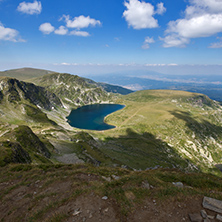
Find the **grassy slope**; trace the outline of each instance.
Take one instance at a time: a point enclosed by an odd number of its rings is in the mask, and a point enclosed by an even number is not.
[[[4,76],[18,79],[19,80],[28,80],[26,79],[36,78],[50,73],[54,73],[51,71],[39,69],[29,68],[22,68],[20,69],[16,69],[8,70],[0,72],[0,76]]]
[[[84,217],[89,219],[89,211],[93,214],[92,218],[96,221],[107,221],[107,214],[114,217],[110,221],[135,221],[130,216],[136,214],[135,219],[142,218],[136,221],[150,221],[162,221],[161,217],[163,212],[167,212],[164,217],[164,221],[185,221],[189,221],[188,217],[188,213],[199,213],[201,208],[201,202],[204,196],[221,199],[222,179],[215,176],[199,173],[200,174],[192,173],[186,174],[176,170],[155,170],[135,172],[124,169],[116,168],[93,167],[89,165],[18,165],[11,165],[0,169],[0,186],[1,190],[0,199],[0,221],[73,221],[73,219],[80,221],[84,221]],[[181,181],[186,186],[182,189],[176,187],[171,183]],[[144,187],[144,183],[152,186],[151,190]],[[108,200],[102,200],[102,196],[107,196]],[[77,211],[81,211],[80,215],[73,215]],[[150,216],[142,215],[146,212],[149,213],[150,210]],[[161,210],[158,214],[154,214],[157,210]],[[169,215],[175,209],[177,211]],[[142,210],[143,214],[138,215]],[[167,210],[169,205],[170,211]],[[109,177],[110,181],[106,181]],[[108,211],[108,214],[104,213]],[[180,212],[182,216],[178,214]]]
[[[207,171],[214,167],[214,163],[221,163],[222,157],[222,149],[221,145],[222,137],[221,114],[221,107],[216,103],[210,100],[203,95],[180,91],[160,90],[152,90],[150,91],[141,91],[123,97],[118,102],[127,105],[124,109],[112,114],[106,118],[107,122],[118,127],[109,131],[99,132],[91,131],[92,135],[104,141],[104,146],[101,146],[101,150],[108,155],[131,167],[138,169],[144,169],[158,165],[169,167],[175,166],[184,168],[195,168],[192,164],[198,165],[199,169]]]

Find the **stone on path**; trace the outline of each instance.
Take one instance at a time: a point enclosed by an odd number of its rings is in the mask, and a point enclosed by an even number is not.
[[[205,217],[206,219],[208,215],[207,214],[205,210],[201,210],[201,212],[200,212],[202,217],[205,219]]]
[[[211,210],[218,213],[222,213],[222,201],[208,197],[204,197],[203,202],[203,204],[202,202],[204,208]]]
[[[190,217],[191,222],[202,222],[202,218],[203,219],[200,214],[189,214],[189,219]]]
[[[109,198],[107,196],[103,196],[102,198],[103,200],[107,200]]]

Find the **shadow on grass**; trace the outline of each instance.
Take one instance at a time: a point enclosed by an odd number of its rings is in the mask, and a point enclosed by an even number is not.
[[[117,138],[108,137],[103,148],[107,154],[113,157],[124,164],[133,168],[138,169],[145,169],[150,168],[148,169],[159,167],[159,166],[173,168],[175,167],[180,168],[184,168],[188,166],[189,161],[180,157],[177,151],[172,147],[171,147],[165,142],[157,138],[152,134],[147,132],[142,134],[137,133],[133,129],[129,128],[126,131],[126,135],[122,135]]]
[[[186,122],[186,126],[193,132],[195,133],[195,135],[198,139],[205,140],[207,136],[208,137],[214,137],[212,138],[217,139],[219,138],[217,137],[222,135],[222,127],[211,123],[209,121],[202,119],[201,121],[197,121],[197,120],[193,118],[189,112],[185,112],[177,110],[172,112],[169,112],[177,118],[182,120]]]

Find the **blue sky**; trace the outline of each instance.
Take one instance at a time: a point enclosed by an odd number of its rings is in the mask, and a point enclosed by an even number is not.
[[[134,69],[165,70],[172,74],[174,69],[179,73],[182,68],[186,67],[181,74],[192,74],[193,66],[201,74],[200,68],[203,74],[210,74],[213,66],[213,74],[220,74],[222,66],[222,0],[164,0],[160,1],[152,0],[83,0],[49,1],[45,0],[35,1],[0,0],[0,70],[29,66],[73,73],[88,73],[92,72],[107,73],[113,71]]]

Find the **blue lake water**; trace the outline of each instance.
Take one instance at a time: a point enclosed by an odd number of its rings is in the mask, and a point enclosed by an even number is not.
[[[125,106],[124,105],[116,104],[96,104],[92,105],[86,105],[71,111],[70,115],[67,117],[68,121],[68,122],[72,127],[81,128],[79,129],[98,130],[106,130],[110,129],[115,128],[115,126],[107,124],[104,121],[105,116],[106,116],[116,111],[124,108]]]

